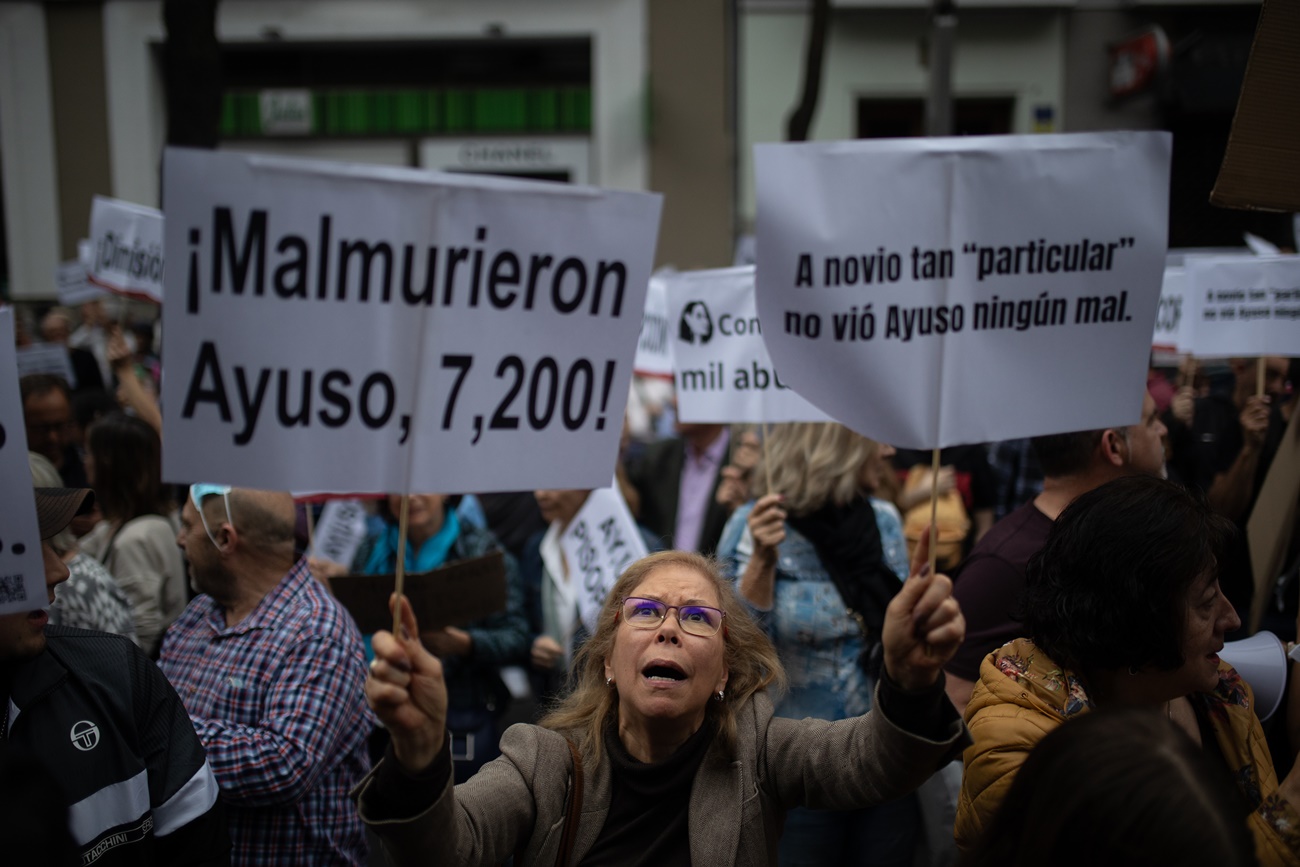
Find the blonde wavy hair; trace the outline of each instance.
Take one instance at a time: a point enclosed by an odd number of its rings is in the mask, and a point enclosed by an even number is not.
[[[706,714],[717,721],[717,737],[729,755],[734,753],[736,738],[735,710],[763,689],[784,690],[786,673],[767,635],[750,616],[717,561],[692,552],[672,550],[652,554],[629,566],[611,589],[600,612],[595,631],[576,654],[574,664],[574,690],[538,723],[541,727],[564,732],[576,732],[576,744],[587,762],[600,762],[604,729],[611,720],[617,721],[619,698],[617,689],[606,684],[604,661],[612,655],[619,624],[621,601],[635,591],[654,570],[671,566],[692,569],[710,581],[726,614],[721,635],[728,678],[724,701],[707,701]]]
[[[852,501],[863,489],[863,469],[878,455],[879,444],[837,423],[803,423],[772,424],[765,442],[759,464],[751,474],[752,494],[756,499],[768,493],[768,466],[770,466],[771,490],[785,496],[784,506],[792,514],[807,514],[828,505],[843,506]]]

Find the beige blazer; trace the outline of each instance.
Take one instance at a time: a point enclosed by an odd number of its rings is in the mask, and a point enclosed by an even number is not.
[[[771,700],[762,693],[738,710],[737,756],[731,761],[715,743],[697,773],[688,806],[692,863],[699,865],[773,865],[786,810],[796,806],[842,809],[870,806],[911,792],[967,743],[965,728],[949,704],[942,704],[949,717],[947,739],[935,742],[908,734],[877,713],[835,722],[773,718]],[[555,863],[562,833],[571,761],[564,735],[532,725],[514,725],[503,735],[502,754],[461,787],[449,784],[432,808],[405,821],[373,821],[367,808],[367,791],[373,783],[374,770],[356,790],[361,817],[382,839],[392,865],[498,865],[523,845],[523,862],[516,867],[550,867]],[[611,792],[611,771],[607,758],[586,769],[582,812],[570,864],[578,864],[594,843],[605,823]]]

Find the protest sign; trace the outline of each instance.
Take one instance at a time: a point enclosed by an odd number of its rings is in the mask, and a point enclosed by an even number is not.
[[[26,431],[18,383],[19,376],[15,350],[13,308],[2,308],[0,312],[0,381],[6,386],[0,390],[0,615],[48,608],[48,602],[41,543],[36,514],[26,440]]]
[[[89,278],[92,283],[119,295],[161,304],[163,296],[164,234],[163,214],[158,210],[119,200],[96,196],[92,205],[90,232],[93,254],[89,269]]]
[[[1190,349],[1199,357],[1222,357],[1271,355],[1300,356],[1300,257],[1290,256],[1267,258],[1243,255],[1230,257],[1195,257],[1186,261]]]
[[[561,536],[560,545],[569,569],[569,578],[575,591],[579,615],[588,631],[594,633],[601,608],[609,591],[627,566],[647,555],[646,546],[621,494],[616,487],[591,490],[586,501]]]
[[[830,418],[792,390],[772,366],[754,304],[754,266],[680,273],[668,280],[668,320],[673,323],[672,339],[678,418],[686,422],[708,423],[826,421]]]
[[[506,585],[504,559],[500,551],[480,557],[462,560],[428,572],[406,575],[404,592],[422,629],[435,629],[447,626],[462,626],[506,608]],[[394,574],[380,575],[349,575],[330,580],[330,590],[348,610],[363,634],[393,628],[393,619],[389,609],[389,600],[394,588]]]
[[[1164,274],[1152,340],[1153,350],[1171,353],[1186,352],[1189,345],[1187,334],[1186,321],[1183,315],[1186,292],[1186,273],[1184,268],[1179,266],[1166,266]]]
[[[57,267],[55,276],[57,296],[60,304],[72,307],[100,298],[109,293],[89,281],[89,272],[93,257],[93,246],[89,240],[83,239],[78,242],[78,259],[62,263]]]
[[[671,276],[671,272],[661,271],[652,276],[648,284],[641,329],[634,360],[634,370],[638,375],[671,378],[673,374],[669,324],[667,309],[666,280]]]
[[[367,535],[366,510],[359,500],[330,500],[323,507],[319,518],[316,523],[313,539],[313,556],[320,557],[346,566],[352,563],[357,551]]]
[[[202,478],[266,488],[407,492],[477,492],[603,485],[614,465],[659,218],[660,196],[518,180],[169,148],[164,159],[169,266],[164,317],[164,474],[167,479]]]
[[[62,344],[46,343],[34,343],[16,350],[16,360],[19,377],[34,374],[51,374],[61,377],[74,389],[79,385],[72,365],[68,348]]]
[[[757,145],[757,307],[765,342],[783,380],[819,408],[864,435],[902,447],[934,448],[1133,423],[1138,420],[1165,255],[1171,138],[1166,132],[1118,132],[1080,135],[995,136]]]

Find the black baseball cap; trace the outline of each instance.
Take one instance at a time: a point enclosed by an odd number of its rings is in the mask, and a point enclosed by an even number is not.
[[[34,488],[35,499],[40,536],[42,540],[49,539],[67,527],[75,516],[91,512],[94,502],[93,490],[87,488]]]

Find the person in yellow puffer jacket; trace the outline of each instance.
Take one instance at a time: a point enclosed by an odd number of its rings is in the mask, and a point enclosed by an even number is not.
[[[1300,865],[1300,770],[1294,768],[1279,782],[1254,706],[1253,692],[1232,667],[1218,659],[1225,635],[1241,626],[1239,618],[1218,587],[1216,557],[1232,528],[1198,497],[1173,484],[1141,475],[1115,480],[1081,496],[1059,516],[1042,551],[1030,562],[1022,611],[1027,637],[1009,643],[986,658],[965,716],[974,742],[964,753],[965,768],[955,827],[958,846],[967,851],[982,838],[1028,752],[1049,732],[1071,718],[1099,706],[1145,705],[1161,710],[1236,780],[1261,865]]]

